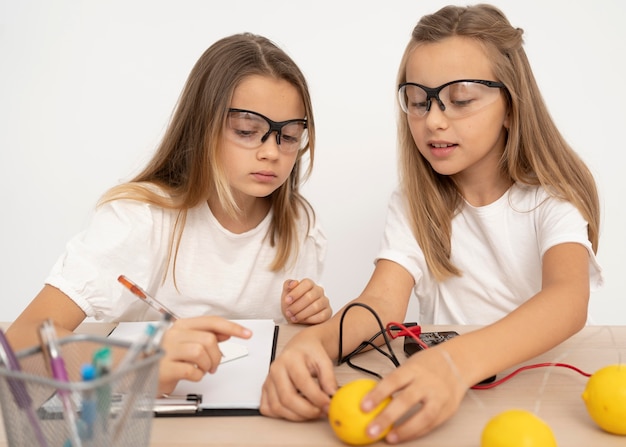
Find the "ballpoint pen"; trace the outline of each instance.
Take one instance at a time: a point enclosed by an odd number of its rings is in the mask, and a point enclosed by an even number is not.
[[[26,412],[28,419],[37,439],[38,443],[40,447],[49,447],[44,435],[37,416],[32,406],[32,399],[23,381],[16,378],[7,378],[8,385],[13,395],[15,402],[19,408]],[[5,336],[4,332],[0,328],[0,360],[7,369],[11,371],[17,372],[21,371],[20,365],[14,352]]]
[[[177,315],[156,299],[148,294],[148,293],[135,283],[124,275],[120,275],[118,278],[118,281],[131,291],[134,295],[142,300],[159,312],[163,314],[168,314],[172,317],[171,320],[180,319]]]
[[[172,315],[164,311],[161,319],[157,324],[148,323],[141,337],[131,344],[126,354],[119,364],[117,370],[122,372],[137,360],[140,355],[152,355],[157,351],[164,333],[169,328],[172,319]],[[128,396],[124,403],[113,430],[113,443],[116,444],[122,434],[124,426],[124,422],[127,418],[134,405],[138,392],[136,391]],[[136,370],[135,372],[134,385],[130,388],[138,391],[141,387],[141,382],[146,378]]]
[[[42,351],[47,360],[53,378],[60,382],[68,383],[69,381],[64,361],[61,354],[60,346],[57,340],[55,327],[49,318],[41,324],[39,331],[41,342]],[[70,434],[70,441],[73,447],[82,447],[82,443],[79,435],[75,411],[71,399],[71,393],[65,389],[59,388],[57,392],[62,402],[64,409],[64,415]]]

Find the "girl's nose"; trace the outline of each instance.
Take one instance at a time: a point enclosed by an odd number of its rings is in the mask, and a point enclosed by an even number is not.
[[[257,156],[261,159],[275,159],[278,157],[280,150],[280,146],[278,142],[280,138],[277,132],[276,135],[270,134],[266,140],[259,147],[257,151]]]
[[[430,110],[426,113],[425,120],[427,127],[433,129],[442,128],[447,127],[448,121],[444,111],[442,111],[439,104],[436,100],[431,103]]]

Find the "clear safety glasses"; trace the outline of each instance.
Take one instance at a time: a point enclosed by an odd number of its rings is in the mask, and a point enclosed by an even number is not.
[[[272,132],[276,132],[276,143],[282,152],[295,152],[305,147],[308,141],[307,123],[306,119],[294,119],[278,122],[276,122],[257,112],[241,109],[230,108],[228,112],[226,126],[226,135],[229,140],[245,148],[255,149],[261,146],[270,136]]]
[[[450,81],[436,88],[430,88],[416,83],[408,82],[400,84],[398,94],[399,102],[402,110],[410,116],[420,118],[425,116],[430,111],[433,100],[435,100],[441,111],[448,117],[452,119],[460,118],[474,114],[497,100],[500,94],[500,89],[506,88],[504,84],[494,81],[470,79]]]

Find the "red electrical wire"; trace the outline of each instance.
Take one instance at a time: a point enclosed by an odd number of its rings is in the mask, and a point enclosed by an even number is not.
[[[422,341],[419,337],[421,333],[421,326],[417,325],[408,327],[401,323],[392,322],[387,324],[386,328],[387,332],[392,339],[402,336],[408,336],[414,339],[418,345],[419,345],[424,349],[428,349],[428,345]]]
[[[587,373],[572,365],[563,363],[551,362],[547,362],[543,363],[533,364],[520,367],[504,377],[491,383],[476,385],[470,388],[482,390],[493,388],[509,380],[520,372],[527,370],[543,367],[562,367],[570,369],[586,377],[590,377],[592,374]],[[421,327],[418,325],[408,327],[400,323],[392,322],[387,325],[386,330],[390,337],[394,339],[401,336],[410,337],[416,341],[423,349],[429,349],[429,346],[420,339]]]
[[[541,367],[548,367],[552,366],[559,367],[563,367],[571,369],[586,377],[590,377],[590,374],[585,372],[574,366],[563,363],[559,363],[548,362],[542,363],[534,364],[523,366],[514,371],[501,379],[495,381],[491,383],[473,386],[472,389],[489,389],[495,387],[508,380],[519,373],[526,370],[533,369]]]

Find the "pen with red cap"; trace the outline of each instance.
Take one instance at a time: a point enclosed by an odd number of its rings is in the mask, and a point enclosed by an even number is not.
[[[168,314],[171,316],[170,321],[173,321],[180,318],[177,315],[156,299],[150,295],[144,290],[134,282],[125,276],[121,274],[118,278],[118,281],[133,293],[137,297],[146,303],[159,312],[163,314]]]

